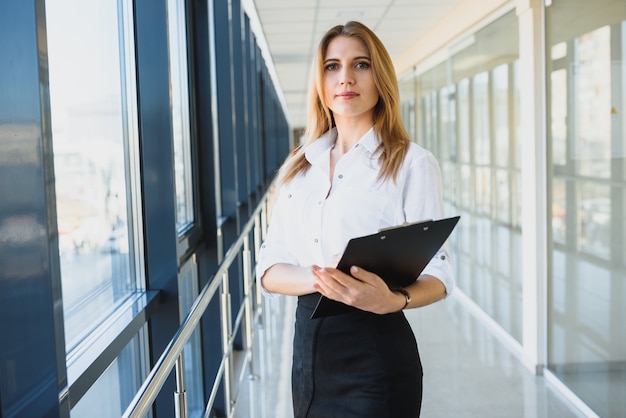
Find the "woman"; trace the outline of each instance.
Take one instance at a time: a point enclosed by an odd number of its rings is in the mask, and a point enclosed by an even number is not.
[[[287,159],[280,172],[280,188],[267,235],[259,256],[257,274],[266,292],[299,296],[296,317],[292,379],[294,417],[413,418],[419,416],[422,396],[422,368],[414,336],[402,309],[421,307],[444,298],[454,287],[452,271],[445,249],[439,252],[413,284],[393,292],[380,277],[354,265],[349,276],[334,268],[350,238],[374,233],[383,228],[426,219],[439,219],[443,214],[441,177],[438,165],[432,154],[410,141],[400,119],[398,86],[392,62],[384,46],[372,31],[357,21],[329,29],[319,44],[313,71],[307,132],[308,142]],[[316,319],[309,318],[320,294],[360,309],[351,313]]]

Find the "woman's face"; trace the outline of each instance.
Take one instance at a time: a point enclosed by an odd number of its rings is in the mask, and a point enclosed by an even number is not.
[[[368,122],[373,122],[373,110],[380,97],[373,78],[370,55],[365,46],[359,39],[342,36],[336,36],[329,44],[324,59],[324,96],[325,103],[331,110],[336,121],[345,118],[369,119]]]

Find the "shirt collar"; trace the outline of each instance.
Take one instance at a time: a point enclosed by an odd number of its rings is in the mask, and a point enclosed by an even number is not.
[[[336,128],[332,128],[321,136],[316,140],[307,146],[305,152],[305,156],[308,161],[313,164],[321,157],[325,155],[335,142],[337,135]]]
[[[314,164],[318,158],[326,155],[335,142],[337,137],[337,132],[336,128],[333,128],[325,133],[312,143],[308,145],[305,151],[305,156],[310,163]],[[375,133],[373,126],[361,137],[357,143],[360,146],[364,146],[366,150],[373,154],[377,149],[380,143]]]
[[[380,142],[375,132],[374,127],[370,128],[358,142],[360,145],[365,147],[367,151],[371,153],[375,153],[381,141]]]

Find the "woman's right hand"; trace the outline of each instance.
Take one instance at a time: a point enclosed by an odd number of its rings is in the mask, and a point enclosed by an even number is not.
[[[348,275],[334,268],[314,268],[313,270],[316,280],[314,284],[315,289],[328,298],[367,311],[379,314],[384,314],[399,311],[406,305],[404,296],[390,290],[386,283],[377,275],[356,266],[352,266]]]

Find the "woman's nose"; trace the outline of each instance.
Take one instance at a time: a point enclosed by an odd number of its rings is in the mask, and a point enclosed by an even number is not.
[[[341,71],[340,83],[343,84],[353,84],[354,82],[354,76],[351,69],[346,67]]]

